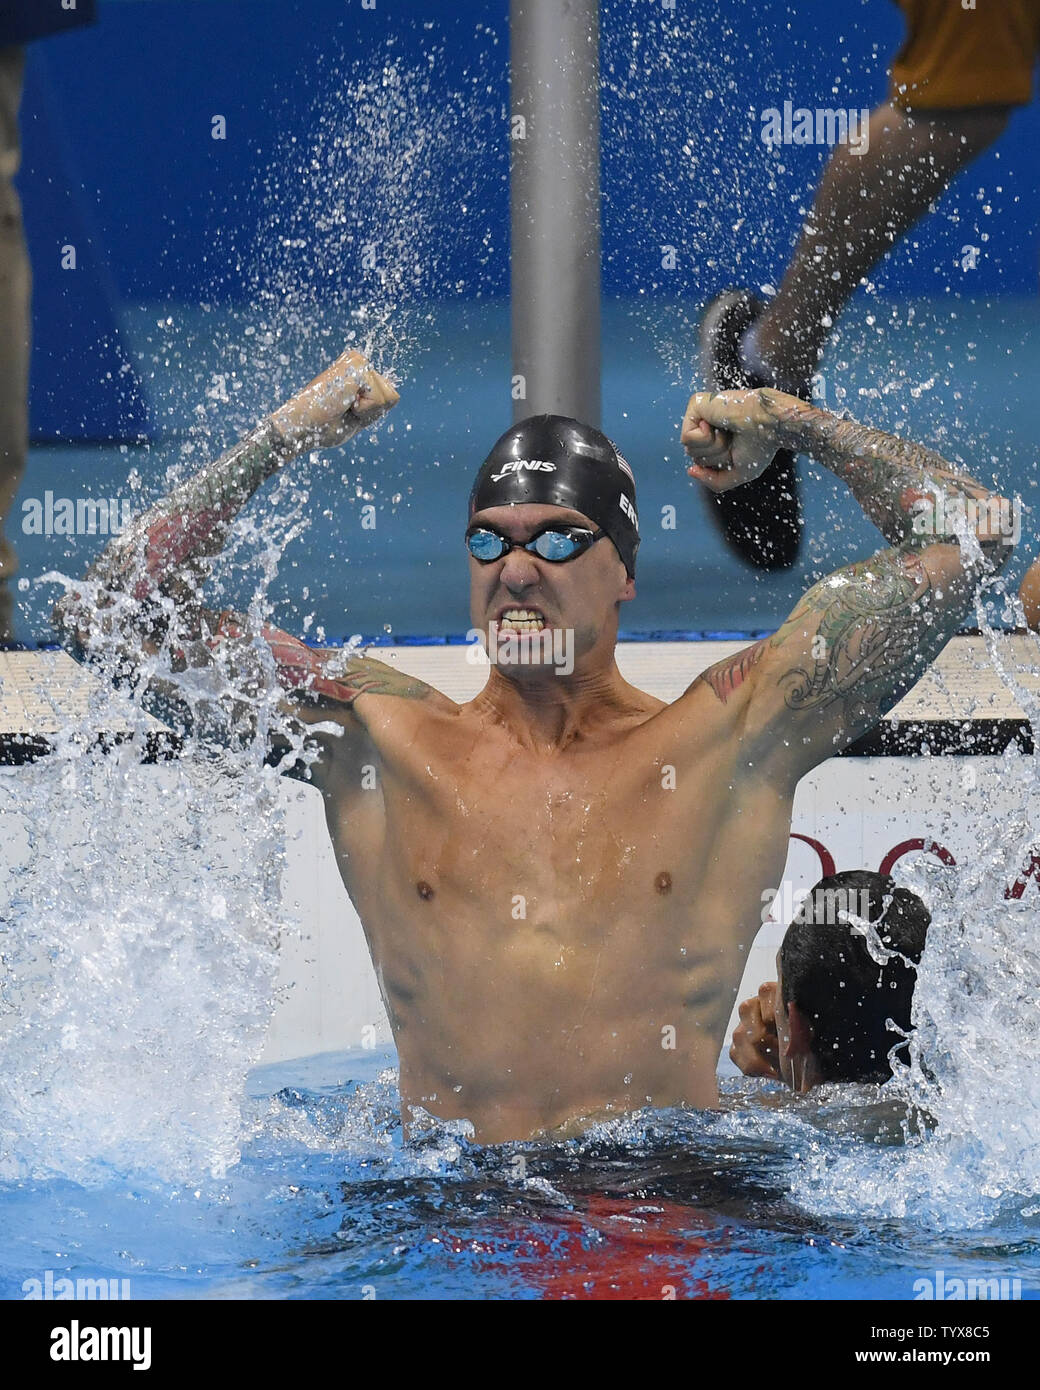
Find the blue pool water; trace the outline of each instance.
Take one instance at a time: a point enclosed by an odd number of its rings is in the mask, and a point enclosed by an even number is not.
[[[23,1299],[23,1281],[51,1277],[128,1279],[131,1298],[481,1299],[760,1298],[913,1299],[921,1279],[1019,1279],[1024,1300],[1040,1291],[1040,1215],[1023,1217],[1021,1199],[993,1203],[984,1220],[957,1230],[924,1211],[883,1219],[869,1209],[870,1175],[910,1161],[913,1151],[900,1138],[899,1111],[868,1087],[796,1101],[756,1082],[731,1083],[718,1112],[658,1112],[632,1115],[560,1145],[475,1148],[451,1128],[434,1128],[419,1144],[402,1145],[392,1057],[361,1051],[253,1071],[243,1113],[245,1141],[240,1162],[221,1177],[173,1183],[145,1173],[97,1172],[87,1185],[46,1177],[0,1184],[0,1296]],[[852,1164],[861,1191],[846,1190],[820,1176]]]

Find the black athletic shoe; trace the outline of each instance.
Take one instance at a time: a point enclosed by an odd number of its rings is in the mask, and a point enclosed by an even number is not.
[[[796,564],[804,528],[794,453],[782,449],[759,478],[719,495],[705,491],[709,512],[730,548],[748,564],[770,571],[788,568]],[[748,389],[772,384],[749,374],[740,361],[739,346],[743,334],[764,309],[763,303],[748,290],[730,290],[719,295],[708,305],[701,323],[700,336],[703,375],[712,390]],[[811,398],[808,382],[797,394],[807,401]]]

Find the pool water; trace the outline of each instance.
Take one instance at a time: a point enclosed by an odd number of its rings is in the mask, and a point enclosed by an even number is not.
[[[26,1279],[125,1278],[130,1298],[341,1299],[914,1299],[923,1280],[996,1279],[1026,1300],[1040,1290],[1040,1216],[1017,1198],[992,1203],[984,1219],[957,1230],[927,1211],[882,1219],[870,1202],[872,1175],[909,1161],[928,1134],[903,1139],[899,1107],[873,1087],[832,1089],[796,1099],[763,1082],[726,1083],[720,1110],[641,1112],[597,1127],[578,1139],[550,1146],[515,1144],[482,1149],[467,1142],[458,1125],[434,1126],[419,1143],[402,1144],[393,1057],[361,1050],[253,1071],[244,1105],[242,1158],[223,1177],[171,1183],[154,1175],[101,1170],[86,1185],[46,1178],[0,1184],[0,1296],[19,1300]],[[855,1185],[820,1181],[829,1170],[856,1173]]]

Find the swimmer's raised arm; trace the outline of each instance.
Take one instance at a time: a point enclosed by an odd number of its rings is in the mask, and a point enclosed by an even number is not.
[[[262,629],[271,660],[257,653],[244,619],[228,614],[216,615],[202,606],[201,589],[209,560],[224,548],[234,518],[264,481],[304,452],[335,447],[385,414],[400,398],[359,352],[348,351],[310,384],[264,420],[242,440],[165,497],[114,539],[87,573],[84,591],[69,592],[54,609],[54,620],[62,633],[88,655],[104,644],[116,642],[123,667],[129,675],[144,656],[161,652],[172,620],[176,630],[165,654],[174,672],[211,663],[219,649],[238,668],[236,686],[244,696],[242,715],[273,675],[281,689],[314,704],[324,699],[349,706],[360,692],[380,684],[372,662],[349,681],[326,674],[324,657],[274,627]],[[151,678],[161,698],[175,699],[176,683]],[[398,673],[383,667],[391,684]]]
[[[107,546],[85,577],[97,590],[110,594],[125,592],[140,603],[171,595],[182,602],[195,597],[206,559],[219,555],[227,540],[231,523],[260,485],[291,461],[307,451],[335,447],[385,414],[400,398],[359,352],[348,351],[290,400],[266,418],[233,447],[208,464],[138,518]],[[55,610],[55,620],[62,629],[79,618],[75,596],[68,596]]]
[[[924,447],[824,412],[773,390],[694,395],[684,419],[682,441],[694,463],[688,471],[716,492],[759,476],[780,447],[807,453],[844,480],[893,548],[837,571],[810,589],[777,633],[704,675],[721,700],[739,698],[749,744],[761,743],[762,759],[798,777],[873,726],[920,677],[970,611],[979,581],[1001,569],[1011,554],[1010,504]]]

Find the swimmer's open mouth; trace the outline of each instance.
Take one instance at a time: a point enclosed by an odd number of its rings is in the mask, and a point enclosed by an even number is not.
[[[499,631],[511,631],[521,633],[543,631],[546,626],[544,616],[539,610],[526,607],[509,607],[500,612],[497,619],[497,623]]]

